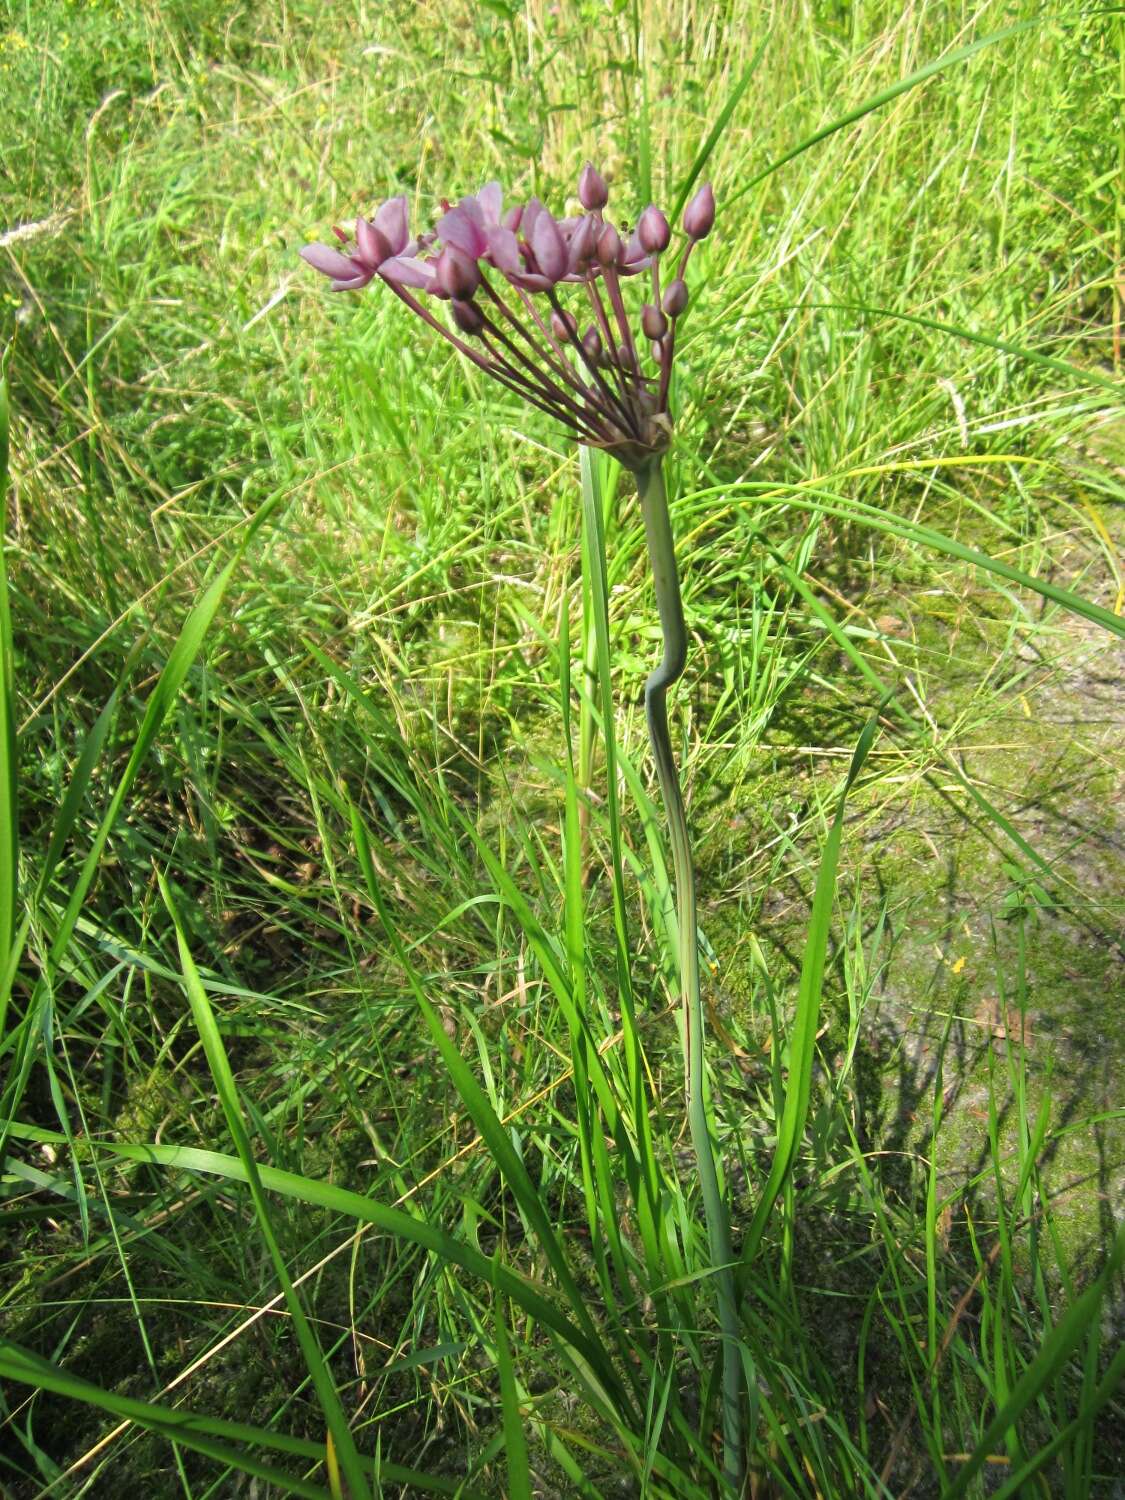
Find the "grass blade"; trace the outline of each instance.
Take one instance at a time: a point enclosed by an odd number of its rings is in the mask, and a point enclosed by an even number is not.
[[[10,443],[10,404],[7,368],[8,354],[6,350],[0,365],[0,967],[5,969],[15,934],[19,852],[16,721],[13,642],[4,550],[7,536],[7,501]]]
[[[1102,1381],[1092,1390],[1079,1416],[1062,1428],[993,1494],[990,1500],[1009,1500],[1026,1493],[1024,1486],[1043,1466],[1071,1441],[1087,1432],[1092,1421],[1112,1398],[1125,1380],[1125,1347],[1120,1347],[1115,1354]],[[1083,1476],[1089,1480],[1088,1473]]]
[[[328,1490],[265,1464],[245,1452],[228,1446],[228,1441],[251,1443],[309,1460],[324,1458],[319,1444],[215,1417],[203,1416],[107,1391],[53,1365],[13,1342],[0,1341],[0,1374],[5,1378],[87,1404],[126,1420],[269,1484],[278,1486],[279,1491],[311,1500],[332,1500]]]
[[[995,575],[1037,594],[1125,640],[1125,619],[1067,589],[1038,578],[918,523],[896,516],[889,516],[886,511],[826,489],[816,482],[783,488],[763,482],[741,482],[735,485],[710,487],[694,492],[684,499],[694,503],[712,496],[746,495],[749,503],[775,501],[782,495],[788,505],[835,517],[913,542]]]
[[[887,88],[876,93],[852,110],[811,134],[755,175],[739,190],[726,199],[725,207],[731,206],[757,185],[785,165],[833,134],[873,112],[943,71],[964,61],[983,49],[1026,31],[1040,23],[1033,19],[1012,24],[989,34],[930,62]]]
[[[959,325],[893,309],[865,304],[812,302],[800,304],[811,309],[850,311],[903,322],[949,335],[1042,367],[1089,384],[1093,384],[1112,393],[1119,405],[1125,403],[1121,382],[1090,368],[1084,368],[1024,346],[973,331]]]
[[[829,611],[817,600],[810,587],[786,561],[782,553],[760,535],[758,539],[774,558],[780,575],[804,601],[857,671],[867,681],[894,712],[911,735],[918,735],[922,730],[917,721],[895,694],[872,668]],[[1007,816],[998,809],[969,778],[953,756],[944,755],[941,760],[946,773],[952,775],[986,815],[1030,862],[1034,863],[1049,880],[1055,875],[1051,866],[1023,836]]]
[[[771,32],[767,32],[758,49],[729,95],[694,160],[678,192],[670,217],[673,224],[678,221],[695,184],[711,156],[722,134],[740,102],[756,71],[770,39]]]
[[[55,931],[41,975],[32,991],[13,1067],[0,1102],[0,1148],[23,1093],[41,1031],[41,1009],[48,1000],[95,878],[104,850],[129,793],[186,678],[220,606],[228,584],[247,547],[278,503],[276,496],[264,502],[252,518],[235,553],[190,612],[151,693],[126,766],[98,826]]]
[[[508,1500],[531,1500],[532,1492],[528,1454],[515,1371],[511,1354],[504,1297],[498,1297],[495,1313],[497,1363],[500,1382],[503,1417],[503,1432],[508,1474]]]
[[[807,1118],[826,953],[847,795],[860,772],[877,732],[880,707],[866,724],[858,740],[819,867],[802,963],[796,1013],[790,1045],[789,1082],[771,1169],[742,1248],[743,1271],[753,1261],[771,1213],[792,1168]]]
[[[174,926],[187,995],[229,1131],[245,1171],[259,1230],[285,1297],[300,1347],[353,1499],[365,1500],[370,1494],[364,1470],[323,1353],[290,1277],[272,1226],[268,1205],[239,1101],[237,1088],[217,1022],[190,952],[176,905],[165,878],[158,876],[161,892]]]
[[[982,1433],[979,1443],[954,1480],[942,1493],[942,1500],[960,1500],[999,1442],[1012,1432],[1021,1415],[1056,1376],[1098,1316],[1106,1289],[1117,1275],[1125,1256],[1125,1233],[1120,1233],[1106,1267],[1096,1281],[1074,1301],[1045,1339],[1039,1353],[1012,1388],[1001,1408]],[[1125,1363],[1115,1359],[1113,1373],[1118,1382],[1125,1374]]]
[[[260,1165],[255,1170],[264,1189],[350,1218],[412,1243],[448,1262],[497,1285],[513,1301],[545,1328],[550,1329],[585,1364],[595,1369],[603,1353],[531,1282],[495,1262],[473,1247],[417,1217],[379,1203],[365,1195],[276,1168]],[[121,1159],[207,1175],[215,1175],[231,1181],[248,1182],[247,1170],[239,1157],[200,1148],[152,1144],[101,1142],[98,1147]],[[9,1132],[13,1137],[58,1146],[67,1144],[63,1133],[9,1121]]]
[[[36,895],[41,896],[47,890],[80,811],[92,776],[101,755],[118,703],[118,690],[114,689],[98,717],[86,736],[64,797],[54,821],[36,888]]]
[[[624,1400],[624,1393],[597,1332],[585,1300],[575,1280],[559,1238],[548,1217],[532,1179],[506,1131],[468,1065],[445,1031],[440,1018],[430,1003],[383,899],[371,855],[366,828],[353,808],[352,823],[354,841],[366,886],[432,1037],[476,1127],[533,1230],[569,1302],[571,1310],[590,1345],[598,1350],[597,1368],[605,1390],[619,1406]]]

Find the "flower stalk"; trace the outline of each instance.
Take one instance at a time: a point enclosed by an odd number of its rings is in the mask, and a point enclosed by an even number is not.
[[[707,1120],[703,1048],[704,1022],[700,980],[695,876],[686,812],[669,729],[666,695],[685,672],[688,643],[662,461],[658,456],[637,470],[636,477],[663,640],[663,658],[647,679],[645,690],[646,720],[672,847],[678,932],[685,1067],[685,1099],[690,1138],[698,1172],[715,1284],[722,1345],[722,1415],[724,1475],[733,1488],[740,1484],[744,1467],[742,1412],[742,1382],[734,1272],[729,1220],[716,1165],[716,1151]]]

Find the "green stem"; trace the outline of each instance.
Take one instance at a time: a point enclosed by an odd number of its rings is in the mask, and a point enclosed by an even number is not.
[[[681,989],[684,1018],[685,1086],[689,1132],[699,1175],[723,1342],[722,1415],[725,1475],[736,1492],[740,1486],[744,1469],[741,1366],[729,1220],[719,1183],[715,1146],[708,1125],[705,1095],[703,1046],[704,1026],[699,970],[695,880],[688,826],[669,730],[666,700],[669,688],[683,675],[687,656],[687,637],[662,462],[654,457],[636,475],[664,645],[662,661],[647,679],[645,692],[646,718],[672,844],[679,940]]]

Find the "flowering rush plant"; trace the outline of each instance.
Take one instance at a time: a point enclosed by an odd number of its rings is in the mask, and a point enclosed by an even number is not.
[[[405,196],[391,198],[369,219],[357,217],[353,237],[336,228],[338,247],[310,244],[300,254],[339,291],[358,291],[378,278],[420,319],[481,370],[547,414],[585,446],[606,451],[636,477],[663,638],[663,657],[645,683],[646,718],[672,844],[679,932],[686,1112],[706,1222],[710,1267],[722,1340],[723,1475],[727,1491],[738,1492],[745,1469],[743,1373],[729,1220],[708,1121],[703,1064],[704,1025],[700,986],[695,886],[687,821],[668,725],[666,695],[685,669],[688,644],[662,462],[673,433],[669,399],[677,326],[690,301],[685,274],[695,246],[711,233],[716,214],[711,184],[701,186],[684,210],[682,246],[668,276],[665,267],[673,229],[656,205],[645,207],[632,231],[605,216],[610,193],[602,175],[588,163],[578,181],[581,214],[557,219],[537,197],[505,209],[501,185],[494,182],[444,209],[433,230],[412,237]],[[630,316],[624,282],[639,277],[645,292],[636,322]]]
[[[577,184],[583,213],[558,220],[537,197],[505,209],[501,185],[495,181],[444,210],[433,231],[411,237],[406,197],[388,199],[370,220],[357,216],[353,239],[337,228],[338,248],[314,243],[300,251],[305,261],[329,278],[333,291],[360,290],[376,278],[477,367],[549,415],[583,443],[606,450],[634,473],[667,449],[671,433],[668,403],[677,324],[690,298],[684,277],[694,246],[711,232],[716,206],[710,183],[701,187],[685,210],[685,242],[671,276],[662,275],[662,262],[671,240],[670,222],[655,204],[644,209],[632,233],[605,217],[609,191],[602,175],[588,163]],[[649,292],[636,325],[629,318],[622,281],[645,276]],[[569,288],[581,288],[577,306],[564,307],[563,298]],[[447,321],[437,315],[436,304],[447,303]]]

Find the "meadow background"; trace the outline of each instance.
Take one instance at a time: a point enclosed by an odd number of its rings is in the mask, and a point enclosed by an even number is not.
[[[846,806],[808,1128],[752,1270],[748,1332],[765,1405],[756,1495],[1123,1494],[1119,1278],[1103,1274],[1122,1209],[1122,652],[1102,623],[926,544],[921,525],[1118,615],[1122,609],[1122,314],[1125,29],[1121,16],[1076,5],[603,0],[222,4],[7,3],[0,15],[0,335],[10,344],[11,478],[6,525],[19,799],[3,870],[20,938],[3,980],[2,1493],[22,1497],[330,1494],[324,1416],[277,1264],[295,1281],[379,1494],[708,1494],[706,1383],[671,1365],[635,1450],[579,1401],[557,1347],[501,1287],[356,1216],[336,1189],[402,1208],[551,1289],[553,1263],[422,1016],[419,987],[522,1163],[600,1325],[621,1266],[642,1282],[624,1181],[590,1213],[575,1155],[582,1096],[549,965],[580,911],[582,1003],[611,1071],[625,1052],[612,865],[624,866],[630,979],[668,1213],[690,1247],[699,1210],[684,1149],[667,886],[639,695],[660,647],[630,482],[604,478],[618,830],[597,732],[588,789],[568,778],[600,703],[577,459],[545,421],[488,385],[385,295],[330,298],[296,251],[395,191],[409,194],[418,219],[491,178],[560,206],[592,157],[625,214],[673,200],[708,140],[720,217],[700,252],[679,359],[670,479],[693,650],[673,711],[699,865],[715,1119],[739,1229],[751,1216],[774,1148],[812,889],[855,742],[887,686],[897,694]],[[238,1167],[216,1048],[226,1049],[252,1155],[325,1191],[268,1196],[275,1255]],[[784,162],[791,149],[931,62],[965,48],[959,60]],[[706,1288],[672,1295],[688,1347],[714,1340]],[[586,809],[579,884],[562,839],[568,786]],[[234,1423],[293,1439],[268,1455]]]

